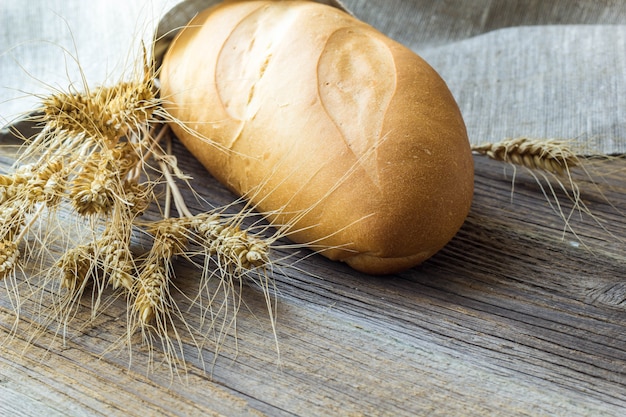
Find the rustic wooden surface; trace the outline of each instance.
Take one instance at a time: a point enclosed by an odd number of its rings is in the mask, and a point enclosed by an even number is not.
[[[231,331],[216,359],[209,344],[203,350],[204,364],[196,357],[191,340],[185,340],[186,372],[172,376],[167,366],[158,366],[159,352],[154,355],[155,367],[150,372],[148,351],[140,345],[128,350],[106,351],[121,334],[127,306],[122,298],[112,303],[91,327],[69,329],[74,335],[62,344],[51,331],[29,344],[29,317],[23,317],[14,337],[9,337],[16,319],[5,290],[0,290],[0,415],[15,416],[201,416],[219,415],[256,416],[411,416],[415,415],[620,416],[626,408],[626,264],[626,160],[605,161],[594,175],[598,189],[580,175],[583,199],[607,231],[588,215],[574,215],[570,225],[579,237],[563,232],[564,221],[551,210],[532,176],[518,170],[512,194],[512,169],[476,156],[476,195],[469,218],[452,243],[422,266],[389,278],[365,276],[318,256],[310,256],[293,267],[276,271],[278,311],[277,326],[280,364],[263,299],[254,287],[243,291],[247,307],[240,312],[236,339]],[[210,200],[223,204],[233,198],[207,176],[179,145],[175,151],[185,169],[202,180],[195,185]],[[176,264],[180,288],[193,288],[198,271],[182,260]],[[3,158],[1,168],[5,171],[12,158]],[[191,311],[187,317],[190,322],[198,321]]]

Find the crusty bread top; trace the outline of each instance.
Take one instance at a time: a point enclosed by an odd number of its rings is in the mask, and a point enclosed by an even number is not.
[[[200,13],[174,42],[164,60],[161,76],[163,97],[168,111],[205,139],[172,125],[176,134],[216,178],[239,194],[246,195],[277,224],[291,224],[291,240],[323,247],[325,256],[345,261],[357,269],[371,273],[392,273],[422,262],[444,246],[458,230],[469,211],[473,190],[473,164],[465,127],[456,103],[440,76],[416,54],[367,25],[332,7],[301,1],[256,1],[252,2],[229,2]],[[219,145],[208,145],[207,137]]]

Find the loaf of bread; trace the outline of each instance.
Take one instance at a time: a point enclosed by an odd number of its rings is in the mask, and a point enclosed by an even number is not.
[[[473,161],[463,120],[453,96],[440,76],[418,55],[368,25],[335,8],[308,1],[226,1],[201,13],[177,36],[165,56],[160,75],[162,99],[169,114],[179,122],[171,124],[176,135],[213,176],[238,194],[246,197],[277,226],[285,228],[291,241],[306,244],[331,259],[343,261],[357,270],[372,274],[391,274],[415,266],[435,254],[454,236],[468,215],[473,193]]]

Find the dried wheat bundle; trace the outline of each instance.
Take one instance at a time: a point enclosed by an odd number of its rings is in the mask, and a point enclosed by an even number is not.
[[[221,281],[218,286],[235,299],[236,308],[225,313],[235,314],[240,302],[237,290],[247,278],[258,283],[269,301],[271,287],[267,273],[270,262],[270,245],[280,236],[268,237],[241,229],[242,219],[246,215],[224,216],[222,208],[192,214],[182,197],[178,183],[188,183],[189,177],[184,174],[166,149],[171,137],[166,122],[171,121],[162,109],[155,82],[155,71],[148,61],[144,50],[144,64],[127,80],[111,85],[92,88],[86,85],[83,91],[58,91],[41,99],[42,108],[32,119],[43,128],[35,137],[26,139],[11,172],[0,175],[0,279],[4,279],[18,311],[28,300],[49,305],[38,307],[41,322],[64,330],[81,307],[81,301],[88,292],[91,297],[92,318],[109,305],[101,298],[108,288],[128,299],[129,316],[125,341],[138,331],[150,348],[157,340],[173,367],[182,351],[176,346],[180,341],[174,317],[185,320],[170,292],[176,278],[171,265],[176,257],[191,258],[199,265],[198,304],[206,305],[209,327],[213,326],[216,319],[211,312],[223,310],[200,297],[210,293],[208,279]],[[65,237],[63,253],[53,255],[47,250],[36,250],[29,240],[40,241],[42,248],[51,245],[52,234],[35,224],[68,215],[68,210],[84,229],[83,240]],[[151,246],[146,254],[132,250],[132,241],[139,233],[150,236]],[[16,275],[33,265],[41,270],[28,270],[27,285],[20,285]],[[161,214],[161,219],[144,219],[144,212],[150,207]],[[44,288],[52,289],[52,297],[44,298]],[[62,235],[66,231],[58,227],[55,232]],[[42,293],[33,292],[32,288],[41,288]],[[223,315],[223,321],[234,320]]]

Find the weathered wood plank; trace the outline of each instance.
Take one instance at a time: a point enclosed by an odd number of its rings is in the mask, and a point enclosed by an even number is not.
[[[477,158],[476,196],[470,217],[458,235],[445,249],[422,266],[393,277],[368,277],[315,255],[275,271],[278,306],[277,337],[280,350],[280,364],[264,301],[255,287],[243,290],[246,307],[240,313],[236,328],[228,331],[214,365],[213,346],[209,341],[200,350],[204,358],[199,358],[193,339],[183,335],[185,377],[172,376],[165,364],[148,373],[150,354],[144,346],[134,346],[131,361],[125,347],[107,351],[124,333],[126,301],[117,298],[95,319],[93,327],[81,327],[89,318],[86,308],[68,328],[68,338],[64,343],[47,331],[27,350],[27,319],[13,339],[7,338],[14,319],[6,296],[0,297],[0,339],[6,340],[0,351],[0,410],[16,415],[59,414],[70,415],[260,415],[284,416],[345,415],[481,415],[620,416],[626,404],[626,252],[622,241],[626,238],[626,217],[609,206],[599,191],[584,183],[583,195],[590,208],[614,236],[605,231],[589,216],[573,216],[571,226],[580,238],[563,232],[564,224],[544,200],[533,178],[519,172],[511,195],[511,170],[506,177],[501,164]],[[609,174],[599,188],[614,205],[626,212],[625,162],[617,159],[598,168]],[[197,190],[216,204],[228,204],[234,197],[217,184],[178,146],[175,152],[185,170],[200,178]],[[176,263],[180,291],[193,294],[199,272],[186,261]],[[198,310],[194,307],[185,315],[190,325],[199,326]],[[176,296],[184,312],[189,305],[184,296]]]

